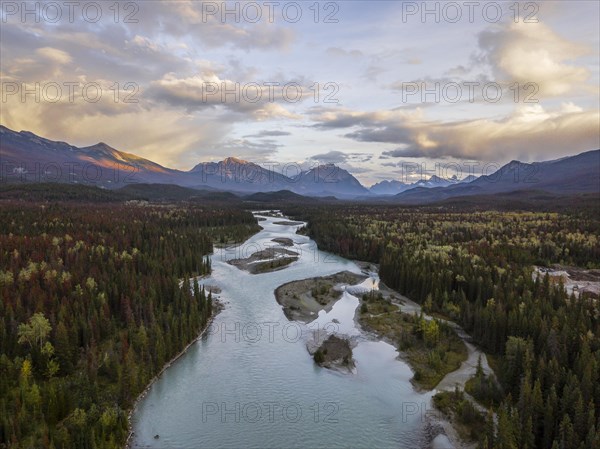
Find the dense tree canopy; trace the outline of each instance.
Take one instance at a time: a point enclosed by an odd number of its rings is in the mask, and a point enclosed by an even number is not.
[[[503,387],[502,403],[498,409],[496,432],[482,437],[481,446],[485,449],[516,448],[579,449],[600,447],[600,312],[598,299],[585,294],[568,296],[562,284],[533,275],[532,265],[564,264],[597,269],[600,265],[600,221],[598,217],[580,210],[560,212],[451,212],[437,208],[409,208],[376,206],[345,205],[322,207],[290,207],[288,212],[308,221],[307,233],[316,240],[320,248],[348,257],[380,263],[380,276],[385,283],[411,298],[427,305],[430,310],[458,321],[491,356]]]
[[[215,241],[242,240],[258,229],[251,213],[220,207],[203,208],[197,205],[151,205],[133,202],[128,204],[43,203],[8,200],[0,208],[0,447],[21,448],[115,448],[123,446],[127,433],[127,410],[155,374],[188,343],[196,337],[211,315],[212,297],[187,279],[210,272],[209,254]]]

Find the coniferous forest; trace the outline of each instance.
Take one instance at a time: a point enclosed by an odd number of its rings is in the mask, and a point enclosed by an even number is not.
[[[600,449],[600,0],[486,1],[206,1],[200,0],[0,1],[0,449],[319,449]]]
[[[29,192],[24,201],[12,194],[4,197],[0,211],[0,448],[121,448],[128,436],[128,413],[136,399],[163,367],[202,332],[213,312],[213,299],[193,278],[209,273],[213,244],[243,241],[259,228],[244,202],[193,201],[159,202],[134,201],[97,190],[72,195],[51,187],[47,192]],[[305,232],[323,249],[346,257],[378,264],[382,282],[423,305],[425,312],[459,323],[485,352],[498,379],[486,376],[479,367],[464,392],[438,394],[433,402],[442,410],[451,410],[460,423],[468,426],[480,449],[598,449],[600,445],[600,311],[597,296],[585,292],[568,294],[560,280],[535,274],[534,266],[565,266],[600,269],[600,221],[593,205],[576,203],[515,211],[505,207],[409,207],[344,203],[281,205],[285,214],[308,222]],[[467,392],[489,411],[482,416],[465,397]]]
[[[4,200],[0,213],[0,447],[21,448],[122,448],[128,435],[128,408],[164,365],[199,335],[212,313],[212,297],[189,278],[210,273],[209,255],[215,242],[242,241],[258,229],[251,213],[218,206],[207,208],[192,204],[152,205],[145,203],[85,202],[47,202]]]
[[[454,320],[466,329],[487,354],[500,383],[500,391],[480,372],[470,383],[475,386],[470,390],[481,403],[489,405],[489,413],[477,436],[480,449],[596,449],[600,447],[600,313],[599,298],[592,294],[568,295],[562,283],[533,274],[533,266],[569,265],[591,269],[600,267],[600,221],[596,204],[574,205],[559,211],[477,211],[432,207],[406,208],[388,206],[345,205],[321,207],[287,207],[289,214],[308,221],[306,232],[323,249],[347,257],[380,264],[380,278],[389,286],[423,305],[426,311]],[[462,393],[449,401],[460,401]],[[466,421],[476,421],[473,417],[464,416]],[[473,408],[464,407],[465,413]]]

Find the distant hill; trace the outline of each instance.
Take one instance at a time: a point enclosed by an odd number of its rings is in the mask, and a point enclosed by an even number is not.
[[[413,189],[421,187],[425,188],[446,187],[451,185],[468,183],[473,181],[478,178],[472,174],[461,180],[454,176],[446,179],[433,174],[429,179],[422,179],[412,183],[406,183],[395,180],[385,180],[375,184],[369,188],[370,192],[376,195],[394,195]]]
[[[260,192],[249,195],[243,198],[248,201],[264,202],[279,201],[301,201],[312,200],[311,198],[300,195],[295,193],[288,190],[280,190],[282,191],[270,192]]]
[[[323,164],[301,173],[294,179],[292,189],[296,192],[311,196],[326,196],[330,195],[340,198],[351,198],[369,194],[369,190],[363,186],[356,178],[347,171],[333,164]]]
[[[144,158],[115,149],[103,142],[90,146],[80,148],[64,142],[49,140],[27,131],[16,132],[0,124],[0,161],[3,167],[1,182],[5,183],[26,182],[30,183],[49,182],[95,185],[111,189],[116,189],[135,184],[150,184],[175,185],[196,189],[233,192],[241,194],[288,190],[304,195],[352,197],[369,193],[358,180],[348,172],[332,164],[316,167],[293,178],[251,162],[230,156],[219,162],[201,162],[189,171],[171,169]],[[162,192],[163,196],[179,197],[188,195],[180,190],[172,189]],[[144,188],[144,195],[160,196],[160,192],[152,192]],[[138,195],[140,187],[130,187],[130,191]]]
[[[376,195],[392,195],[400,193],[413,187],[413,184],[409,183],[405,183],[400,181],[394,180],[383,180],[373,185],[369,188],[370,192]]]
[[[422,179],[413,184],[416,187],[424,187],[428,188],[439,187],[445,187],[459,183],[460,181],[455,175],[452,177],[446,179],[433,174],[427,181]]]
[[[249,195],[243,198],[245,202],[277,203],[283,202],[292,203],[306,203],[325,202],[338,201],[335,197],[331,196],[314,198],[297,194],[288,190],[281,190],[283,191],[271,192],[260,192]]]
[[[96,202],[121,202],[132,198],[123,193],[113,190],[109,190],[87,185],[68,184],[60,183],[22,183],[4,184],[0,183],[0,200],[9,200],[44,201],[53,202],[57,201]]]
[[[122,193],[133,199],[137,199],[155,201],[177,201],[206,198],[218,200],[240,199],[237,196],[229,192],[217,192],[205,190],[200,190],[178,186],[173,184],[147,184],[141,183],[139,184],[130,184],[117,190],[117,192]]]
[[[445,187],[427,188],[420,187],[405,191],[393,197],[395,202],[406,204],[419,204],[440,201],[450,198],[474,195],[488,195],[527,190],[541,191],[557,195],[563,195],[600,192],[600,150],[594,150],[572,156],[550,161],[529,163],[513,161],[505,165],[493,174],[482,176],[468,183],[461,183]]]
[[[433,202],[426,205],[417,205],[408,207],[421,207],[442,208],[446,210],[469,211],[482,211],[487,210],[510,211],[520,210],[542,212],[561,212],[578,210],[582,214],[593,217],[600,215],[600,193],[590,193],[559,195],[542,191],[530,190],[522,190],[505,193],[482,195],[473,195],[453,197],[439,202]]]
[[[487,195],[526,190],[542,191],[558,195],[600,192],[600,149],[551,161],[527,163],[512,161],[494,173],[477,178],[470,176],[462,180],[455,178],[444,179],[435,175],[428,179],[409,184],[394,180],[380,182],[367,189],[348,171],[333,164],[318,165],[291,178],[270,168],[234,157],[228,157],[218,162],[201,162],[189,171],[171,169],[131,153],[119,151],[104,143],[79,148],[65,142],[49,140],[27,131],[16,132],[0,124],[0,184],[22,183],[64,183],[99,186],[108,189],[122,189],[124,193],[155,199],[171,200],[193,198],[236,200],[236,195],[217,195],[217,192],[231,192],[240,196],[262,192],[273,192],[277,194],[264,201],[273,201],[277,196],[292,193],[306,197],[333,197],[346,200],[389,201],[404,204],[422,204],[442,201],[451,198],[473,195]],[[200,189],[211,194],[201,194]]]
[[[132,182],[161,183],[174,183],[183,172],[166,168],[149,160],[127,153],[118,151],[104,143],[78,148],[67,143],[49,140],[26,131],[16,132],[0,125],[0,156],[2,164],[2,181],[11,182],[19,181],[32,182],[62,182],[80,184],[92,184],[112,189]]]
[[[196,165],[189,173],[193,178],[197,185],[207,185],[221,190],[236,191],[242,193],[268,191],[275,191],[289,189],[291,182],[289,178],[273,170],[262,167],[257,164],[233,157],[228,157],[223,160],[218,162],[203,162]]]

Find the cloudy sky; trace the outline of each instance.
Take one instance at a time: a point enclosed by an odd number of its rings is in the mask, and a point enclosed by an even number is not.
[[[462,177],[489,164],[500,164],[515,159],[527,161],[551,159],[599,148],[599,3],[594,1],[550,2],[358,2],[223,2],[157,1],[131,2],[77,2],[73,5],[60,1],[52,3],[1,2],[0,34],[2,97],[0,123],[14,130],[28,130],[45,137],[83,146],[103,141],[116,148],[145,157],[170,167],[188,170],[199,162],[235,156],[260,163],[335,163],[353,172],[366,186],[382,179],[403,179],[406,164],[422,164],[432,174],[437,163],[462,168]]]

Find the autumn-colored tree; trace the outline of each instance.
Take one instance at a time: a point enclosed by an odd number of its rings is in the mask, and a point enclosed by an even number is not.
[[[18,342],[22,344],[28,344],[31,348],[36,344],[41,352],[42,346],[49,334],[52,328],[49,322],[45,317],[43,313],[36,313],[29,319],[28,323],[20,324],[18,330]]]

